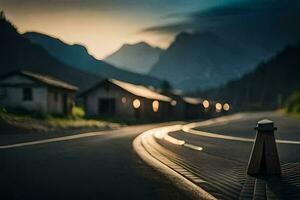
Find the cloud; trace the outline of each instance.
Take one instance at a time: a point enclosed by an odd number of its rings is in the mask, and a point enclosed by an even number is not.
[[[256,26],[260,28],[264,25],[270,29],[277,29],[281,26],[288,28],[285,23],[296,27],[300,17],[300,1],[294,0],[262,0],[260,1],[255,1],[218,6],[202,11],[203,10],[183,15],[182,13],[174,14],[172,16],[182,17],[183,20],[169,24],[164,24],[164,25],[148,27],[140,31],[143,33],[154,33],[173,34],[177,32],[186,31],[187,29],[197,31],[208,29],[216,29],[227,26],[231,26],[233,30],[235,30],[234,26]]]
[[[212,32],[225,39],[234,43],[242,48],[252,49],[252,52],[273,52],[282,48],[287,45],[294,44],[300,41],[300,28],[299,24],[300,18],[300,1],[296,0],[262,0],[258,1],[250,1],[242,3],[229,4],[221,6],[217,6],[203,11],[198,11],[191,13],[185,14],[180,21],[162,25],[144,28],[140,33],[155,34],[176,35],[181,32],[185,31],[192,32]],[[178,14],[178,16],[182,16],[182,14]]]

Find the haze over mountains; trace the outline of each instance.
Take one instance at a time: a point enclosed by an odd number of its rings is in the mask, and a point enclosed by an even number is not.
[[[143,74],[147,74],[151,70],[153,65],[158,61],[159,57],[163,50],[159,48],[150,46],[150,45],[144,42],[139,42],[141,43],[131,44],[124,44],[122,47],[112,54],[108,56],[104,59],[105,61],[114,65],[122,69],[123,69]]]
[[[156,78],[146,75],[142,75],[131,72],[117,68],[114,66],[102,61],[97,59],[88,53],[88,52],[84,46],[76,44],[74,45],[70,45],[56,38],[54,38],[44,34],[33,32],[29,32],[22,35],[32,41],[30,42],[40,45],[46,49],[49,53],[51,55],[57,59],[71,66],[87,72],[99,75],[102,77],[113,78],[137,84],[147,85],[151,85],[157,87],[161,85],[162,81]]]

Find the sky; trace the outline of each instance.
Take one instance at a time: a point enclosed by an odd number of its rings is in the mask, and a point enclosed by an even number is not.
[[[167,48],[177,34],[183,31],[194,32],[203,32],[208,31],[213,32],[229,40],[250,46],[259,51],[259,48],[270,49],[283,46],[300,40],[300,0],[295,0],[0,0],[0,9],[4,10],[6,15],[17,27],[20,32],[35,31],[47,34],[58,38],[70,44],[77,43],[85,45],[90,53],[101,60],[118,49],[125,43],[133,44],[142,41],[163,48]]]
[[[159,27],[167,24],[180,23],[186,20],[186,16],[195,12],[203,11],[218,6],[228,5],[235,2],[240,2],[243,0],[0,0],[0,9],[4,10],[5,14],[16,26],[21,33],[29,31],[34,31],[44,33],[58,38],[70,44],[76,43],[85,45],[90,53],[96,57],[102,59],[118,49],[125,43],[131,44],[142,41],[145,41],[152,45],[166,49],[173,40],[175,35],[182,30],[166,33],[151,31],[144,31],[151,27]]]

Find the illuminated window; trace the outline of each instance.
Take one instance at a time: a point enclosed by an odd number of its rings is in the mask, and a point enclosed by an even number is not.
[[[223,110],[225,111],[229,111],[230,109],[230,105],[227,103],[226,102],[223,106]]]
[[[136,110],[137,109],[141,106],[141,103],[139,99],[135,99],[133,102],[133,106]]]
[[[208,100],[204,100],[203,103],[202,103],[204,108],[207,109],[209,106],[210,105]]]
[[[176,100],[172,100],[170,104],[173,106],[176,106],[177,105],[177,101]]]
[[[216,103],[215,107],[217,112],[220,112],[222,109],[222,104],[220,103]]]
[[[156,100],[152,102],[152,106],[153,112],[158,112],[159,108],[159,101]]]

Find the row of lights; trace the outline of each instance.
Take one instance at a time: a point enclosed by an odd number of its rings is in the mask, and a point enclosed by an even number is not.
[[[216,103],[216,104],[215,106],[217,111],[221,111],[223,107],[223,110],[228,111],[230,110],[230,107],[228,103],[225,103],[222,107],[222,104],[220,103]],[[209,108],[209,102],[208,100],[204,100],[202,103],[202,104],[205,109]]]
[[[222,104],[220,103],[216,103],[215,106],[215,108],[217,112],[221,112],[223,107],[224,112],[225,111],[229,111],[230,109],[230,105],[227,103],[225,103],[222,107]],[[158,112],[159,108],[159,102],[158,100],[154,100],[152,103],[152,106],[153,112]],[[136,109],[140,108],[141,104],[141,101],[138,99],[134,99],[132,105],[133,103],[133,107]],[[210,104],[208,100],[204,100],[202,103],[203,107],[206,109],[208,109],[210,105]],[[177,101],[175,100],[173,100],[169,103],[173,106],[175,106],[177,105]],[[126,97],[122,97],[121,101],[125,104],[127,101]]]
[[[220,103],[216,103],[215,106],[215,108],[217,112],[221,112],[222,108],[223,108],[224,111],[229,111],[230,109],[230,105],[227,103],[225,103],[222,107],[222,104]],[[210,104],[208,100],[204,100],[203,103],[202,102],[204,108],[207,109],[209,108]]]
[[[230,107],[228,103],[225,103],[222,107],[222,104],[220,103],[216,103],[215,106],[216,112],[221,112],[223,108],[224,111],[229,111]]]
[[[158,112],[159,108],[159,102],[158,100],[154,100],[152,103],[152,106],[153,112]],[[138,99],[134,99],[132,104],[135,109],[136,109],[140,108],[141,104],[141,101]],[[126,99],[124,96],[122,99],[122,103],[126,103]]]

